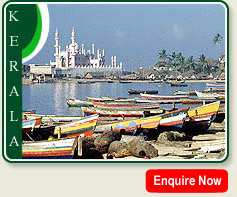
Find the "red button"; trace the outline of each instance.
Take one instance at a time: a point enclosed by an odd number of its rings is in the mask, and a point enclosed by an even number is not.
[[[228,173],[226,170],[212,169],[163,169],[157,170],[148,170],[146,173],[146,191],[154,193],[222,193],[228,191]]]

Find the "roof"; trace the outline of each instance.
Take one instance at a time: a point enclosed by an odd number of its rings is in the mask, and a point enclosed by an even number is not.
[[[104,75],[104,72],[88,72],[84,75],[91,74],[92,76],[93,77],[104,77],[105,73]]]

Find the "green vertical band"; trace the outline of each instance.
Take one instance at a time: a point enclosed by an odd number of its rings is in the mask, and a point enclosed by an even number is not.
[[[32,40],[31,41],[22,51],[22,58],[24,58],[28,56],[34,51],[37,46],[39,42],[42,30],[42,19],[39,7],[37,6],[39,5],[36,5],[37,17],[37,23],[35,33]]]

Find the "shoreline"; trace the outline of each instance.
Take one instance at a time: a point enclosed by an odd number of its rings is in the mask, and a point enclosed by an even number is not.
[[[79,79],[71,78],[68,78],[64,79],[52,79],[48,81],[44,82],[40,82],[43,83],[49,83],[66,82],[82,82],[103,83],[120,83],[120,81],[120,80],[102,79]],[[125,81],[128,83],[166,83],[161,80],[153,80],[155,81],[147,80],[121,80],[121,81]],[[209,79],[205,80],[204,79],[200,80],[186,80],[184,81],[188,83],[192,82],[196,83],[205,82],[209,83],[209,82],[213,83],[220,82],[225,82],[225,80],[221,80]],[[31,85],[35,83],[40,83],[38,82],[33,82],[27,79],[22,78],[22,84],[25,85]],[[175,82],[175,80],[168,80],[171,82]]]

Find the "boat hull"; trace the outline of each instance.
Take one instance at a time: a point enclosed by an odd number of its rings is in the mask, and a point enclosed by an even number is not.
[[[26,142],[23,142],[22,149],[22,158],[25,159],[72,159],[74,155],[74,152],[76,148],[77,144],[77,137],[73,138],[62,139],[50,141]]]
[[[116,123],[109,124],[96,126],[95,131],[96,132],[104,132],[113,130],[114,131],[124,131],[126,132],[135,131],[139,128],[140,129],[154,129],[158,127],[161,117],[159,116],[153,116],[151,117],[143,118],[126,121],[124,121]]]
[[[93,115],[84,118],[78,121],[73,122],[64,124],[56,127],[54,133],[55,135],[60,133],[61,134],[69,135],[70,134],[79,134],[85,132],[89,132],[93,131],[95,127],[98,120],[99,115]]]
[[[202,132],[206,132],[209,128],[211,124],[215,118],[220,106],[220,101],[219,101],[217,102],[216,102],[192,109],[188,111],[188,116],[185,121],[183,126],[182,131],[187,132],[198,133]]]

